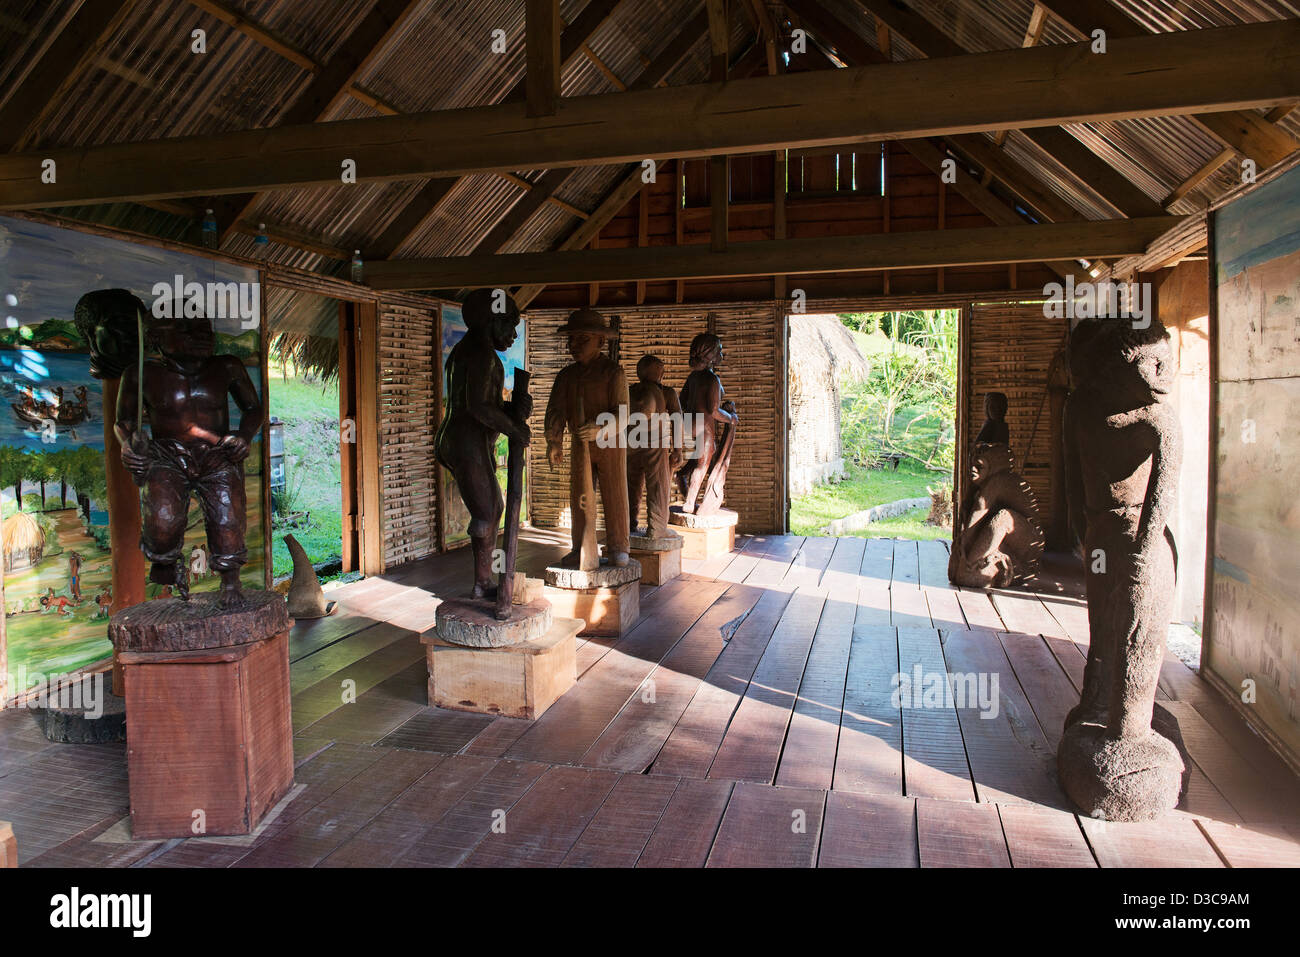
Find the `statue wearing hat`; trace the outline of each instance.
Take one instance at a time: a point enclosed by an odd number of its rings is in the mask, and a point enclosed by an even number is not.
[[[573,312],[556,333],[568,336],[568,350],[574,361],[558,373],[544,415],[549,464],[558,469],[563,460],[563,436],[567,427],[572,439],[570,490],[573,550],[561,563],[590,571],[599,565],[594,545],[596,517],[595,489],[598,485],[606,526],[606,556],[615,566],[627,566],[630,531],[626,448],[616,435],[602,437],[595,420],[604,412],[618,418],[620,409],[629,405],[629,387],[622,368],[603,352],[606,341],[616,336],[599,313],[591,308]]]
[[[501,433],[527,446],[531,437],[526,420],[531,411],[531,398],[524,393],[517,400],[503,401],[504,367],[497,353],[509,349],[515,340],[520,310],[504,290],[482,289],[470,293],[461,306],[467,332],[451,349],[444,367],[448,410],[436,434],[436,454],[439,462],[451,471],[471,519],[468,527],[474,563],[473,598],[495,600],[497,587],[492,580],[493,551],[503,510],[502,495],[496,472],[495,443]]]

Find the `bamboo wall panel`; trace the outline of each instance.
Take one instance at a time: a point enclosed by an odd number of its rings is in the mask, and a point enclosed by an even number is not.
[[[725,506],[738,511],[741,532],[767,532],[778,526],[779,479],[785,464],[779,460],[776,433],[779,421],[777,307],[771,303],[721,305],[707,309],[684,307],[604,311],[607,320],[619,322],[621,333],[615,354],[631,382],[635,382],[635,364],[644,353],[656,354],[666,363],[664,383],[680,390],[689,371],[688,358],[691,338],[712,328],[723,338],[725,359],[719,370],[728,399],[735,401],[741,421],[727,481]],[[569,527],[568,478],[569,444],[565,437],[565,467],[553,470],[545,460],[543,419],[546,401],[558,371],[569,363],[566,338],[554,334],[568,313],[549,310],[528,312],[529,366],[534,378],[535,409],[531,424],[535,437],[529,453],[529,513],[533,524],[543,527]]]
[[[1045,318],[1042,303],[983,303],[972,306],[968,340],[964,350],[968,360],[967,381],[967,444],[973,443],[984,420],[984,395],[995,390],[1006,394],[1008,401],[1007,423],[1016,466],[1029,483],[1037,499],[1041,516],[1046,522],[1051,499],[1051,455],[1053,444],[1060,441],[1059,426],[1052,422],[1046,382],[1053,356],[1064,346],[1069,320]],[[966,475],[959,476],[965,485]]]
[[[386,568],[432,554],[438,549],[437,532],[439,525],[438,468],[434,455],[434,437],[438,419],[440,338],[438,306],[387,297],[380,304],[378,338],[379,374],[379,425],[384,564]]]

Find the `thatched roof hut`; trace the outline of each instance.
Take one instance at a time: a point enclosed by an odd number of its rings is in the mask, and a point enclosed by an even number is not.
[[[867,378],[870,366],[859,350],[851,333],[835,315],[791,315],[789,325],[790,495],[800,496],[821,482],[838,477],[843,471],[840,410],[842,385]]]
[[[45,533],[38,521],[26,512],[19,511],[3,520],[0,540],[3,550],[5,570],[9,571],[16,565],[34,565],[41,560],[46,543]]]

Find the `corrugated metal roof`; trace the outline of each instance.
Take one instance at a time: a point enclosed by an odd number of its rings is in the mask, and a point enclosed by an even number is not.
[[[109,43],[103,56],[37,130],[28,145],[80,145],[216,132],[273,125],[311,80],[311,72],[184,0],[141,2]],[[441,110],[499,102],[524,73],[524,5],[516,0],[424,0],[359,78],[359,86],[402,111]],[[248,218],[307,236],[335,249],[367,248],[425,183],[410,182],[272,191],[261,195]],[[1222,150],[1222,145],[1186,116],[1082,124],[1069,130],[1157,202]],[[604,70],[630,85],[700,9],[699,0],[623,0],[587,44],[602,66],[579,54],[564,72],[563,93],[570,96],[608,92],[618,88]],[[403,257],[462,255],[471,252],[523,195],[522,187],[498,175],[466,176],[396,254]],[[236,9],[321,64],[334,54],[374,0],[226,0]],[[975,52],[1020,47],[1034,5],[1032,0],[909,0],[909,5],[965,48]],[[1151,30],[1178,30],[1300,16],[1300,5],[1279,0],[1114,0]],[[0,89],[12,88],[47,38],[76,9],[76,0],[6,0],[0,15]],[[1007,155],[1033,172],[1049,190],[1089,219],[1115,215],[1103,198],[1023,136],[1013,132],[1005,140]],[[192,219],[141,207],[118,204],[64,213],[176,239],[192,235]],[[555,203],[544,203],[504,247],[511,252],[551,248],[578,224],[578,218]],[[576,169],[555,193],[557,199],[581,209],[593,209],[621,174],[620,167]],[[1189,213],[1237,182],[1237,163],[1229,162],[1171,209]],[[273,241],[265,254],[277,262],[338,273],[346,262]],[[877,47],[874,18],[855,0],[821,0],[828,9]],[[708,45],[703,36],[668,78],[670,84],[702,82],[708,74]],[[1077,42],[1082,34],[1050,16],[1040,41],[1045,44]],[[346,96],[328,114],[330,120],[374,115],[374,108]],[[734,11],[733,50],[743,49],[754,34],[748,18]],[[921,56],[910,42],[894,35],[890,55],[897,60]],[[198,26],[207,30],[207,53],[190,53],[190,33]],[[569,23],[581,13],[587,0],[562,0],[561,15]],[[232,252],[252,252],[252,236],[231,235],[226,246]],[[506,52],[486,53],[494,29],[506,31]],[[1300,134],[1300,115],[1292,113],[1278,125],[1293,135]],[[542,170],[518,174],[534,181]]]

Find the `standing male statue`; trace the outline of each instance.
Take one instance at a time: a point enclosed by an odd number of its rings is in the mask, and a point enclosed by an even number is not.
[[[724,389],[714,367],[723,360],[722,338],[712,333],[701,333],[693,338],[690,348],[690,372],[681,391],[680,404],[688,422],[693,423],[693,457],[687,460],[680,474],[684,500],[680,511],[705,516],[718,511],[723,501],[726,476],[739,419],[733,403],[723,399]],[[721,440],[717,436],[716,423],[723,423],[727,428]]]
[[[468,528],[474,565],[474,599],[496,599],[497,586],[493,582],[492,558],[503,509],[502,495],[496,471],[495,444],[500,433],[526,445],[532,439],[526,420],[531,411],[531,399],[503,401],[504,367],[497,353],[506,351],[516,341],[519,311],[515,301],[501,290],[481,289],[468,294],[461,309],[468,332],[452,347],[444,366],[448,407],[436,435],[436,457],[451,472],[471,518]]]
[[[1166,522],[1174,503],[1181,456],[1181,436],[1177,413],[1166,400],[1173,374],[1168,333],[1157,320],[1142,330],[1121,319],[1081,321],[1070,337],[1070,363],[1074,387],[1065,408],[1066,478],[1071,518],[1083,541],[1090,644],[1080,703],[1069,713],[1058,753],[1058,771],[1064,791],[1086,813],[1111,820],[1146,820],[1173,808],[1179,799],[1184,771],[1176,719],[1154,704],[1170,620],[1176,573],[1176,550]]]
[[[605,412],[618,420],[620,410],[629,407],[629,388],[622,368],[603,352],[606,342],[615,335],[595,309],[582,309],[572,313],[556,333],[568,336],[568,350],[574,361],[559,372],[549,396],[544,422],[550,466],[559,468],[563,460],[563,436],[567,427],[572,439],[570,473],[570,504],[573,549],[560,563],[590,571],[598,566],[595,544],[597,509],[594,490],[598,484],[606,529],[606,555],[615,566],[627,566],[630,530],[627,473],[627,452],[619,436],[601,435],[595,420]]]
[[[667,536],[672,473],[681,463],[681,452],[675,445],[673,423],[681,420],[681,406],[675,391],[662,385],[665,364],[659,357],[646,353],[638,362],[636,370],[639,381],[630,387],[630,415],[639,415],[627,435],[629,515],[634,529],[639,518],[641,491],[645,488],[648,538],[659,539]]]
[[[161,358],[143,363],[143,379],[134,365],[126,367],[118,397],[115,431],[122,445],[122,462],[143,488],[141,549],[152,563],[150,580],[158,585],[175,585],[181,596],[188,599],[188,576],[182,553],[191,493],[197,498],[203,513],[211,556],[210,565],[221,577],[220,603],[227,608],[241,604],[239,573],[246,560],[246,497],[243,462],[265,419],[265,409],[242,362],[236,356],[214,355],[215,335],[209,319],[200,316],[149,320]],[[240,428],[231,432],[227,400],[232,397],[241,414]],[[147,412],[151,430],[148,438],[141,428],[142,412]]]

